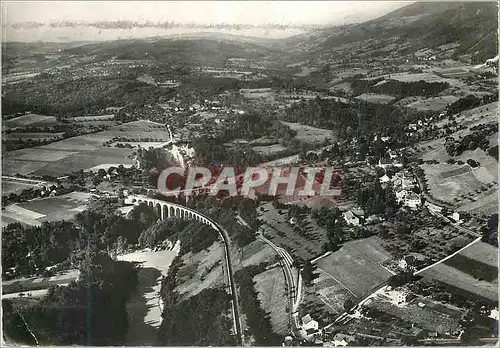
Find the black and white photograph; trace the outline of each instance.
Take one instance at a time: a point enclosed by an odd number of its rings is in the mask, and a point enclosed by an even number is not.
[[[358,346],[498,346],[498,236],[499,76],[498,1],[75,1],[11,0],[1,2],[1,142],[1,272],[1,347],[55,346]]]

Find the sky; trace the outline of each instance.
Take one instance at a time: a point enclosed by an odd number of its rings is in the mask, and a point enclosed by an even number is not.
[[[3,13],[4,23],[8,25],[19,22],[33,21],[45,23],[64,20],[75,21],[123,20],[144,21],[169,21],[206,24],[213,23],[244,24],[265,24],[269,23],[288,24],[342,24],[346,22],[357,22],[375,18],[410,3],[401,1],[286,1],[139,1],[3,1]]]

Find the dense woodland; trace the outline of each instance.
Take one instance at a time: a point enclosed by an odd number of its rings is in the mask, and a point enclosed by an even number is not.
[[[4,328],[9,336],[22,342],[33,343],[34,337],[40,345],[123,345],[128,328],[126,308],[126,302],[131,292],[135,290],[137,283],[137,271],[134,265],[130,263],[113,261],[110,257],[95,250],[87,252],[80,268],[81,274],[79,280],[66,286],[58,286],[50,288],[48,294],[35,304],[17,308],[7,301],[3,300],[4,316]],[[25,325],[21,325],[19,319],[26,322],[33,335],[31,336]]]

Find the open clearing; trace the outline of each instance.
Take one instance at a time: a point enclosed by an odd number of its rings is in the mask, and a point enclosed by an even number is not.
[[[273,144],[275,145],[262,146],[258,146],[252,147],[252,150],[260,154],[265,155],[269,155],[281,152],[286,150],[288,149],[284,146],[280,144]]]
[[[370,237],[368,238],[346,242],[339,250],[326,257],[321,259],[317,262],[317,266],[320,271],[323,271],[356,296],[361,297],[367,294],[390,277],[392,274],[379,265],[380,263],[387,260],[391,257],[389,253],[383,249],[377,237]]]
[[[438,164],[425,164],[421,165],[428,181],[428,186],[433,197],[457,206],[460,210],[467,211],[477,210],[483,205],[488,206],[493,204],[491,195],[496,192],[498,177],[497,161],[492,157],[487,155],[481,150],[478,149],[474,151],[466,151],[455,159],[465,161],[470,157],[482,164],[480,167],[472,168],[466,164],[463,165],[442,163]]]
[[[495,247],[487,243],[480,242],[472,245],[461,252],[459,254],[472,259],[478,261],[491,266],[496,267],[498,266],[498,248]]]
[[[42,198],[6,207],[6,210],[9,209],[8,213],[8,217],[19,222],[31,225],[31,220],[35,220],[40,223],[44,221],[55,221],[72,219],[78,213],[86,209],[86,204],[92,196],[91,194],[82,192],[72,192],[67,194],[55,197]]]
[[[389,95],[380,94],[368,93],[364,93],[354,98],[356,99],[365,101],[370,103],[387,104],[391,102],[396,99],[396,97]]]
[[[34,181],[24,180],[19,180],[2,177],[2,196],[8,195],[12,193],[19,193],[24,190],[32,188],[32,189],[36,189],[40,188],[39,183],[40,185],[49,186],[53,184],[49,183],[39,182]]]
[[[309,217],[304,220],[304,232],[300,234],[294,230],[294,226],[291,226],[287,217],[287,209],[282,209],[283,214],[279,214],[277,210],[273,207],[271,203],[267,203],[261,206],[268,211],[262,212],[261,219],[263,221],[262,230],[266,238],[270,239],[274,243],[284,248],[295,258],[297,257],[304,260],[309,260],[322,254],[322,246],[327,240],[327,235],[325,230],[321,228]]]
[[[114,119],[114,115],[112,114],[108,115],[102,115],[88,116],[84,116],[74,117],[73,120],[74,122],[87,121],[107,121],[112,120]]]
[[[301,123],[296,123],[286,122],[282,121],[283,124],[290,127],[293,130],[297,132],[296,138],[301,141],[309,143],[321,143],[325,141],[325,139],[334,139],[332,131],[324,129],[314,127],[300,124]]]
[[[29,114],[21,116],[6,120],[1,123],[7,128],[11,128],[31,126],[48,126],[53,125],[57,123],[56,117],[52,116],[47,116],[35,114]]]
[[[462,290],[469,294],[484,298],[493,301],[498,301],[498,282],[488,282],[483,280],[479,280],[470,275],[463,272],[453,267],[441,263],[422,272],[421,275],[426,278],[435,280],[446,285],[448,285],[454,288]]]
[[[80,270],[71,270],[65,271],[51,277],[42,277],[20,278],[10,280],[6,281],[2,281],[2,293],[13,293],[20,292],[28,290],[37,290],[46,289],[53,285],[61,285],[70,283],[72,281],[77,280],[80,274]]]
[[[222,286],[225,284],[225,270],[223,270],[223,261],[224,249],[221,241],[216,241],[207,249],[195,254],[189,253],[183,255],[184,266],[180,267],[178,274],[179,284],[176,289],[184,298],[188,298],[197,294],[204,289]]]
[[[60,139],[64,133],[60,132],[60,133],[38,132],[34,133],[14,132],[10,133],[8,133],[3,135],[4,139],[9,140],[18,140],[20,139],[25,141],[29,139],[36,140],[43,140]]]
[[[106,147],[102,144],[118,136],[139,143],[143,142],[144,147],[163,145],[170,141],[169,133],[165,126],[158,123],[146,121],[135,121],[129,123],[113,126],[108,130],[61,140],[47,145],[8,152],[3,159],[4,174],[14,174],[19,173],[25,175],[31,174],[38,176],[48,175],[55,176],[60,176],[76,170],[85,170],[99,165],[116,164],[131,165],[136,162],[130,157],[135,150],[124,148]]]
[[[275,267],[264,272],[254,277],[255,284],[255,288],[258,293],[258,298],[261,303],[261,308],[265,311],[270,313],[270,319],[273,331],[281,335],[287,335],[288,319],[288,315],[286,311],[287,302],[288,302],[285,291],[285,284],[283,272],[280,267]]]
[[[314,300],[318,299],[325,305],[325,309],[333,314],[339,314],[345,311],[343,305],[348,298],[354,298],[356,297],[337,281],[330,277],[325,271],[320,271],[318,278],[315,279],[313,283],[312,289],[306,288],[310,299]]]
[[[424,298],[417,297],[404,306],[400,307],[394,304],[382,293],[378,295],[368,303],[368,307],[372,307],[387,313],[394,315],[423,329],[442,334],[446,332],[455,332],[459,327],[459,321],[463,313],[456,308],[440,305],[429,301]],[[418,306],[419,302],[425,303],[425,307]]]
[[[440,111],[445,110],[447,106],[458,100],[459,98],[455,96],[442,96],[438,97],[434,97],[426,99],[420,100],[407,104],[406,107],[414,109],[420,111]]]

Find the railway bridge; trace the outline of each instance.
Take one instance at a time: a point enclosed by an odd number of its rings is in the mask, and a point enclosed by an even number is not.
[[[236,288],[233,276],[233,270],[230,255],[230,249],[231,241],[227,231],[215,221],[209,217],[195,210],[178,204],[151,198],[145,196],[133,195],[129,195],[125,200],[125,204],[130,204],[139,205],[143,203],[152,208],[161,220],[165,220],[171,218],[176,218],[188,220],[194,220],[209,226],[216,231],[217,231],[224,245],[224,261],[229,286],[229,290],[232,300],[233,331],[236,337],[238,344],[242,344],[242,336],[241,325],[239,315],[239,308]]]

